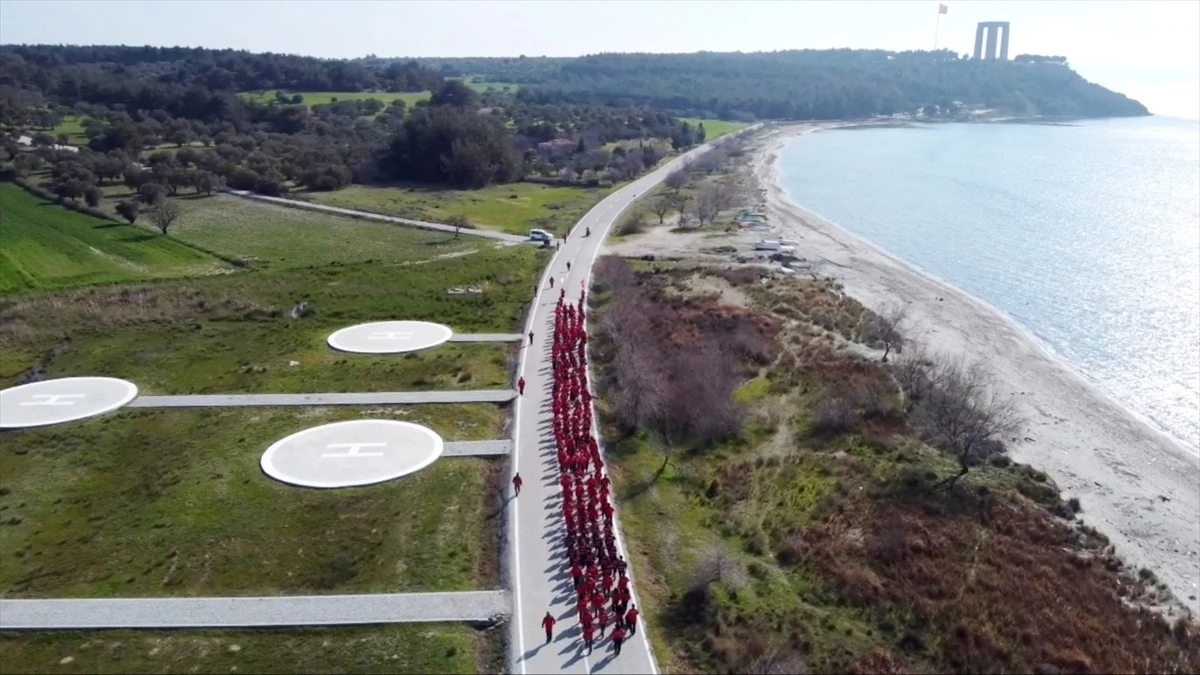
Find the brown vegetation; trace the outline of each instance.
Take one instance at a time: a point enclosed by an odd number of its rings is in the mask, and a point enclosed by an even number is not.
[[[789,279],[759,285],[757,269],[634,268],[621,259],[605,258],[597,270],[602,335],[595,344],[608,426],[626,435],[652,429],[666,454],[701,440],[703,424],[682,437],[661,426],[670,396],[717,419],[732,413],[734,429],[747,421],[745,410],[719,403],[751,371],[770,382],[766,390],[783,412],[767,436],[743,433],[714,453],[676,453],[670,478],[636,492],[627,489],[654,477],[655,463],[643,460],[643,441],[615,442],[614,470],[635,566],[654,560],[642,598],[648,616],[666,631],[674,670],[765,673],[832,672],[877,673],[932,672],[1200,672],[1200,632],[1194,621],[1171,624],[1140,605],[1155,596],[1153,574],[1128,575],[1103,536],[1073,521],[1074,511],[1044,474],[1003,457],[1001,441],[1015,420],[1005,401],[992,397],[985,372],[975,366],[932,360],[919,349],[908,349],[891,365],[846,346],[852,338],[888,350],[874,317],[830,282]],[[721,277],[753,302],[751,308],[720,305],[718,296],[695,292],[704,275]],[[697,380],[680,376],[683,365],[703,372]]]
[[[82,325],[98,330],[118,328],[156,322],[191,321],[202,319],[269,319],[278,316],[278,311],[186,284],[158,284],[154,285],[128,285],[117,287],[94,287],[70,292],[32,295],[0,300],[0,347],[15,348],[44,345],[46,340],[58,339]]]
[[[601,321],[599,350],[607,350],[615,366],[600,383],[602,391],[614,402],[614,417],[625,433],[643,427],[656,432],[666,445],[687,444],[702,447],[738,434],[741,419],[731,396],[734,390],[747,375],[744,363],[766,364],[772,357],[770,342],[777,325],[758,314],[730,307],[714,308],[707,302],[666,296],[660,279],[640,281],[624,259],[606,256],[596,267],[596,289],[610,297]]]

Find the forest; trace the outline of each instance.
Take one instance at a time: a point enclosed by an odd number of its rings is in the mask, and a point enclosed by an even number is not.
[[[750,121],[758,119],[851,119],[907,112],[934,105],[947,110],[953,101],[1000,110],[1010,114],[1073,117],[1136,116],[1150,114],[1141,103],[1086,80],[1066,66],[1066,58],[1023,55],[1014,61],[972,60],[948,50],[900,52],[836,49],[745,53],[643,54],[602,54],[573,58],[528,57],[502,58],[421,59],[417,62],[448,75],[467,73],[490,80],[522,84],[521,98],[539,102],[569,101],[623,105],[646,105],[682,116]],[[373,67],[386,67],[378,59]]]
[[[519,99],[507,94],[481,93],[462,82],[407,60],[372,69],[355,62],[220,50],[130,47],[0,46],[0,127],[8,132],[0,158],[8,173],[24,174],[62,163],[54,190],[76,199],[94,185],[98,167],[123,167],[117,172],[133,183],[153,169],[155,181],[174,194],[177,182],[158,178],[169,175],[207,187],[214,180],[231,187],[275,195],[295,187],[332,191],[348,184],[410,179],[467,188],[520,180],[529,175],[545,182],[592,185],[629,179],[661,160],[667,146],[684,147],[703,141],[703,136],[666,113],[637,105],[620,106]],[[402,100],[359,99],[307,105],[302,91],[355,92],[429,91],[429,98],[410,107]],[[53,148],[70,140],[51,132],[67,118],[80,120],[88,150],[81,154]],[[30,135],[37,153],[20,152],[19,134]],[[257,99],[243,94],[273,90],[275,98]]]

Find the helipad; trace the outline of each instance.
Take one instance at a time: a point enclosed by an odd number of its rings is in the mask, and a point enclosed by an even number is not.
[[[386,321],[361,324],[341,329],[330,335],[327,340],[330,347],[341,351],[376,354],[399,353],[426,349],[440,344],[449,340],[453,333],[451,329],[443,325],[424,321]]]
[[[23,428],[44,426],[77,420],[113,411],[123,406],[137,396],[138,389],[133,383],[119,379],[104,377],[69,377],[25,384],[0,391],[0,428]]]
[[[426,427],[406,422],[387,420],[356,420],[329,424],[307,429],[288,436],[270,446],[260,460],[265,473],[279,481],[305,487],[326,488],[361,486],[387,481],[420,470],[434,461],[442,454],[443,442],[440,436]]]

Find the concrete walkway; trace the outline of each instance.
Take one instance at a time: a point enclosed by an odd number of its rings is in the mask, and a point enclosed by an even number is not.
[[[508,591],[480,591],[476,592],[348,595],[199,598],[60,599],[0,600],[0,630],[97,629],[230,628],[440,622],[488,623],[509,613],[511,601]]]
[[[476,334],[454,334],[447,342],[473,343],[500,342],[519,342],[523,340],[524,336],[520,334],[488,333],[480,333]]]
[[[353,393],[280,394],[228,394],[206,395],[142,396],[131,401],[127,407],[142,408],[240,407],[255,406],[305,406],[350,405],[438,404],[453,403],[506,403],[517,396],[514,390],[501,389],[495,390]]]
[[[267,196],[243,190],[226,190],[227,193],[244,198],[267,202],[282,206],[330,213],[352,217],[442,232],[455,235],[455,228],[444,224],[383,215],[374,213],[317,204],[298,200]],[[482,229],[464,228],[459,231],[461,235],[488,238],[508,243],[531,243],[527,237]]]
[[[644,624],[623,646],[621,656],[614,656],[609,638],[597,639],[592,656],[585,655],[565,554],[555,446],[549,422],[551,386],[550,348],[555,306],[561,289],[565,289],[568,301],[575,302],[590,285],[591,269],[607,234],[624,210],[687,161],[713,148],[708,144],[683,155],[608,196],[582,218],[553,257],[543,277],[525,330],[535,332],[534,344],[523,351],[518,374],[527,380],[526,392],[514,404],[514,471],[522,473],[524,484],[520,498],[509,500],[510,545],[515,609],[511,626],[510,669],[514,674],[557,673],[652,674],[657,671]],[[548,610],[557,620],[554,643],[546,645],[540,622]],[[619,550],[629,560],[617,518],[616,528]],[[638,585],[631,571],[633,601],[636,605]],[[554,289],[548,288],[548,275],[556,279]],[[570,272],[565,268],[568,261],[573,262]],[[590,227],[591,237],[583,236]]]
[[[513,444],[510,440],[488,440],[482,441],[448,442],[444,443],[442,457],[478,456],[484,457],[509,455]]]

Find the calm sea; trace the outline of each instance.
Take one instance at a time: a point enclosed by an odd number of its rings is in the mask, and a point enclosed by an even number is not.
[[[1200,122],[1157,118],[1087,121],[1074,126],[975,124],[820,132],[795,139],[780,159],[780,180],[792,200],[931,274],[1001,309],[1104,391],[1200,453]]]

